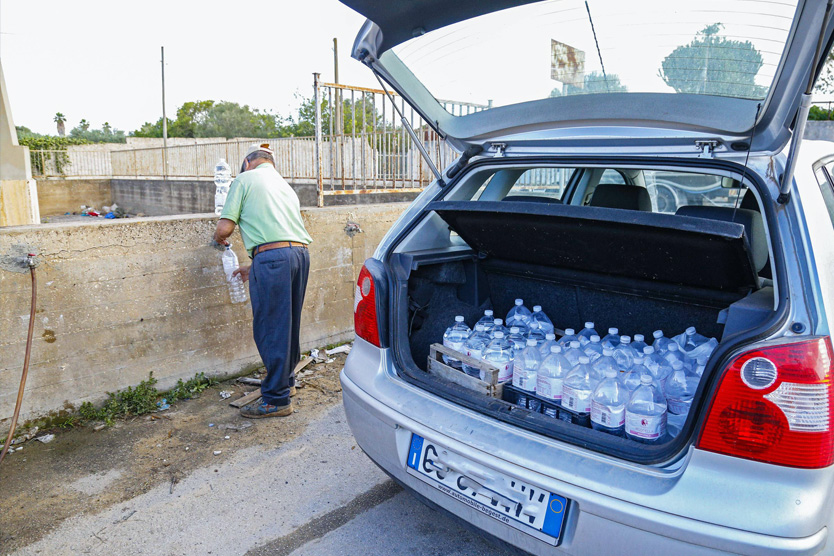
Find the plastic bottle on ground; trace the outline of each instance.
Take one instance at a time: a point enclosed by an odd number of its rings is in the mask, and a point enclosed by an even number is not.
[[[531,331],[535,329],[541,330],[544,335],[554,330],[554,326],[552,322],[542,309],[541,305],[535,305],[533,311],[528,320],[528,325]]]
[[[591,422],[593,429],[619,436],[623,436],[625,421],[625,407],[629,400],[629,391],[617,381],[618,371],[612,368],[607,368],[603,380],[598,384],[592,396],[591,403]]]
[[[513,386],[531,393],[535,393],[537,385],[537,375],[539,367],[542,361],[534,339],[528,339],[525,349],[514,359],[513,366]]]
[[[595,334],[591,336],[589,341],[584,345],[583,350],[590,360],[592,364],[603,355],[604,348],[602,346],[600,337]]]
[[[651,377],[644,374],[641,378],[641,385],[632,393],[625,412],[625,431],[628,438],[643,443],[651,444],[661,442],[666,433],[667,415],[667,404],[664,396],[654,383]]]
[[[598,336],[597,332],[594,328],[594,322],[589,321],[584,323],[586,325],[577,335],[580,342],[583,346],[587,345],[590,341],[592,336],[596,335]]]
[[[481,360],[483,355],[483,351],[486,346],[491,340],[490,336],[486,333],[484,324],[479,322],[475,327],[475,329],[464,343],[462,352],[471,357]],[[480,369],[463,363],[462,368],[465,373],[476,378],[480,376]]]
[[[484,348],[483,355],[483,360],[499,369],[498,378],[498,382],[505,382],[512,379],[513,370],[512,365],[512,345],[502,331],[497,331],[488,345]],[[481,375],[482,381],[485,376]]]
[[[618,373],[620,372],[620,367],[614,357],[614,351],[609,348],[603,348],[603,354],[591,364],[593,371],[592,376],[598,381],[603,380],[607,371],[612,369]]]
[[[563,353],[566,358],[570,362],[572,366],[578,365],[580,357],[585,356],[584,352],[581,348],[578,340],[573,340],[566,349],[564,349]]]
[[[543,359],[550,355],[551,351],[550,348],[554,345],[559,345],[556,340],[555,333],[552,332],[545,335],[545,342],[538,347]]]
[[[246,292],[244,283],[240,275],[233,276],[233,272],[239,268],[238,258],[232,249],[231,244],[226,246],[221,258],[224,271],[228,285],[232,303],[242,303],[246,301]]]
[[[443,345],[455,351],[462,352],[464,343],[471,333],[471,331],[464,321],[464,317],[460,315],[455,317],[455,323],[447,329],[443,336]],[[462,369],[462,363],[459,359],[443,354],[443,362],[456,369]]]
[[[619,330],[615,327],[608,328],[608,334],[602,338],[601,342],[603,347],[607,347],[613,350],[620,342]]]
[[[633,339],[631,345],[632,349],[634,350],[636,354],[643,354],[643,348],[649,345],[645,342],[645,338],[643,334],[634,334]]]
[[[537,376],[537,395],[548,400],[561,401],[562,397],[562,388],[563,382],[572,367],[570,363],[562,353],[562,347],[554,343],[550,348],[550,352],[548,356],[544,358],[539,368]]]
[[[562,406],[574,411],[585,413],[589,413],[591,409],[591,397],[596,386],[596,382],[591,377],[592,370],[590,366],[590,359],[583,354],[579,359],[578,363],[570,372],[565,379],[563,383]]]
[[[672,340],[664,336],[662,330],[657,330],[653,332],[653,336],[654,340],[651,347],[654,347],[655,351],[661,354],[665,353],[669,344]]]
[[[523,300],[520,297],[515,300],[515,305],[511,308],[506,317],[506,325],[509,327],[517,325],[517,323],[522,323],[526,328],[528,325],[528,321],[531,315],[531,311],[523,304]]]
[[[499,318],[495,318],[493,322],[493,327],[489,332],[491,337],[495,338],[495,333],[499,331],[503,333],[505,338],[509,335],[509,329],[503,325],[503,320]]]
[[[579,341],[575,334],[575,330],[572,328],[568,328],[564,330],[564,335],[557,341],[563,348],[567,348],[572,341]]]
[[[215,199],[215,214],[219,216],[222,212],[229,191],[229,187],[232,180],[231,175],[231,171],[229,166],[225,159],[221,158],[215,167],[214,180],[216,186]]]

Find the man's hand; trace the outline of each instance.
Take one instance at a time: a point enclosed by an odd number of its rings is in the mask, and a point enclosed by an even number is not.
[[[247,266],[240,266],[237,270],[233,271],[232,276],[233,278],[239,275],[244,283],[249,280],[249,276],[251,268],[251,264]]]
[[[213,239],[216,243],[222,246],[225,246],[229,245],[228,238],[234,231],[236,225],[232,220],[221,218],[217,224]]]

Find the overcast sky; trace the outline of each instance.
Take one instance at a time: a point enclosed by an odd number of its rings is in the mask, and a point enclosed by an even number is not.
[[[184,101],[212,99],[232,101],[288,115],[297,104],[294,94],[312,95],[312,72],[320,72],[326,81],[333,80],[333,37],[338,38],[341,82],[368,86],[374,83],[369,70],[350,57],[350,47],[364,19],[336,0],[273,1],[145,0],[138,2],[116,2],[112,0],[0,0],[0,52],[15,123],[42,133],[55,133],[54,114],[59,111],[66,115],[68,131],[84,117],[96,128],[106,121],[118,129],[130,131],[161,116],[160,46],[165,46],[166,68],[166,102],[169,118]]]

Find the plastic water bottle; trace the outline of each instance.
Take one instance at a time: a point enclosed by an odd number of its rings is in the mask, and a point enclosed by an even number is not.
[[[614,351],[609,348],[603,348],[603,355],[591,364],[593,371],[593,377],[598,381],[605,379],[605,373],[609,370],[615,370],[618,374],[621,368],[613,356]]]
[[[574,341],[579,341],[575,334],[575,330],[572,328],[568,328],[564,330],[565,334],[559,339],[558,343],[564,348],[569,347],[570,343]]]
[[[601,342],[603,347],[607,347],[613,350],[620,342],[619,330],[615,327],[608,328],[608,334],[602,338]]]
[[[492,309],[488,309],[484,311],[484,315],[476,324],[476,328],[478,324],[484,325],[486,333],[490,333],[494,325],[494,314]]]
[[[657,383],[662,391],[665,387],[666,380],[672,370],[671,366],[662,354],[656,352],[654,346],[647,346],[644,350],[644,364],[650,372],[653,378]]]
[[[668,344],[666,354],[665,352],[664,357],[668,362],[671,368],[674,362],[679,362],[686,368],[690,370],[691,366],[687,357],[676,342],[673,341]]]
[[[527,339],[531,339],[535,340],[537,348],[539,348],[546,342],[547,334],[540,328],[532,328],[528,330]]]
[[[524,306],[522,299],[515,299],[515,305],[508,313],[506,317],[506,325],[510,327],[518,325],[519,322],[526,327],[528,326],[528,322],[531,312],[528,308]]]
[[[625,373],[621,373],[619,379],[621,384],[630,392],[634,391],[641,383],[641,378],[644,374],[654,378],[650,371],[644,364],[644,359],[643,355],[639,355],[634,359],[634,363],[629,371]],[[655,384],[659,386],[659,382]]]
[[[622,371],[627,371],[632,366],[634,357],[634,352],[630,344],[631,342],[631,337],[626,335],[620,336],[620,343],[613,349],[613,356]]]
[[[617,381],[618,370],[610,368],[605,371],[604,379],[597,386],[591,398],[591,423],[593,429],[619,436],[623,436],[625,421],[625,407],[629,400],[630,392]]]
[[[561,401],[562,397],[562,386],[564,380],[571,369],[570,362],[563,356],[561,346],[554,343],[550,348],[550,352],[548,356],[543,359],[538,371],[536,392],[538,396],[550,400],[557,401]]]
[[[539,329],[545,334],[553,332],[554,326],[552,322],[549,318],[543,311],[541,305],[535,305],[533,311],[528,320],[528,325],[531,330],[535,329]]]
[[[479,322],[475,327],[475,329],[464,343],[462,352],[471,357],[478,360],[482,359],[484,349],[491,339],[489,335],[485,332],[484,324]],[[463,363],[462,368],[465,373],[476,378],[480,376],[480,369]]]
[[[455,317],[455,323],[447,329],[443,336],[443,345],[455,351],[462,352],[464,343],[468,338],[471,333],[471,331],[465,323],[463,316],[459,315]],[[462,369],[462,363],[459,359],[443,354],[443,362],[456,369]]]
[[[591,336],[589,341],[584,345],[583,350],[590,360],[592,364],[603,355],[604,348],[602,346],[600,337],[595,334]]]
[[[653,382],[651,377],[644,374],[641,378],[641,385],[632,394],[626,407],[625,424],[625,431],[628,438],[644,443],[656,443],[661,442],[666,432],[667,416],[667,404],[664,396]]]
[[[631,345],[632,348],[636,354],[643,354],[643,348],[648,346],[645,341],[645,338],[643,334],[634,334],[633,339]]]
[[[229,191],[229,187],[232,180],[230,167],[225,159],[221,158],[215,167],[214,180],[216,186],[215,201],[215,214],[219,216],[222,212]]]
[[[240,275],[233,276],[233,272],[239,268],[238,258],[232,249],[231,244],[226,246],[221,258],[228,285],[232,303],[242,303],[246,301],[246,292],[244,283]]]
[[[551,346],[557,345],[555,333],[551,332],[551,333],[546,334],[544,343],[539,346],[539,350],[543,360],[551,354]]]
[[[673,362],[673,374],[667,379],[665,391],[668,413],[667,419],[668,423],[670,436],[674,437],[679,433],[685,422],[693,400],[699,381],[698,377],[687,375],[682,365],[678,362]]]
[[[585,413],[589,413],[591,409],[591,398],[597,383],[591,377],[592,370],[587,356],[583,355],[579,359],[579,363],[572,369],[563,382],[562,406],[574,411]]]
[[[488,345],[484,348],[483,355],[483,360],[499,369],[498,382],[505,382],[512,379],[513,374],[512,361],[512,345],[504,335],[504,331],[496,331],[493,338]],[[479,377],[483,380],[484,376]]]
[[[491,330],[489,330],[489,333],[492,338],[494,338],[496,332],[502,332],[505,338],[509,335],[509,330],[503,324],[503,320],[499,318],[493,319],[493,325]]]
[[[575,340],[569,343],[571,344],[563,352],[566,359],[570,362],[572,366],[578,365],[580,357],[586,356],[584,352],[581,348],[578,340]]]
[[[652,344],[656,352],[662,354],[666,352],[668,345],[672,341],[664,336],[662,330],[657,330],[653,332],[653,336],[654,340]]]
[[[532,393],[536,393],[537,381],[537,375],[539,367],[542,361],[534,339],[528,339],[525,348],[518,357],[514,359],[513,368],[513,386]]]
[[[510,333],[508,338],[512,345],[513,359],[517,357],[526,346],[526,337],[518,326],[512,326],[510,329]]]
[[[598,336],[598,334],[594,328],[594,323],[590,321],[585,322],[585,326],[578,334],[578,338],[581,344],[584,346],[589,343],[594,335]]]

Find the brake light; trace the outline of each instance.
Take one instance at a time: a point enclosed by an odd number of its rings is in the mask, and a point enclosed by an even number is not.
[[[380,347],[379,329],[378,325],[376,303],[376,288],[371,274],[364,265],[360,272],[355,289],[354,306],[354,319],[355,331],[358,336],[376,346]]]
[[[829,337],[825,337],[764,347],[746,352],[733,360],[725,371],[710,408],[698,444],[701,449],[733,456],[779,465],[803,468],[820,468],[834,464],[834,383],[832,379],[832,345]]]

